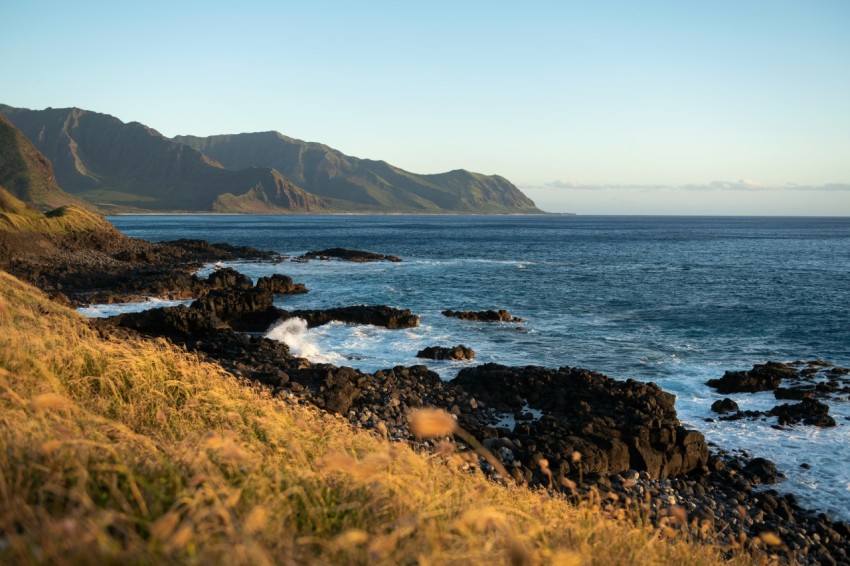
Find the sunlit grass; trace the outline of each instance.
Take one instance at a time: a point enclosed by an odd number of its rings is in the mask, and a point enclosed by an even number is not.
[[[718,549],[690,542],[675,529],[665,533],[623,513],[620,522],[599,512],[599,503],[591,500],[580,506],[523,488],[496,485],[465,465],[448,442],[434,455],[418,454],[405,445],[353,429],[347,422],[314,409],[284,402],[161,340],[102,338],[75,312],[51,302],[34,289],[0,272],[0,563],[193,563],[258,564],[281,563],[399,564],[711,564],[722,563]],[[454,430],[444,414],[420,413],[421,433],[444,435]]]
[[[43,214],[29,207],[0,186],[0,232],[61,235],[92,230],[113,230],[112,226],[101,216],[75,205],[65,205]]]

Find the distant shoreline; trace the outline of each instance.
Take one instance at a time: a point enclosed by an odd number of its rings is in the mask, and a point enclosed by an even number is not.
[[[104,216],[125,216],[134,215],[157,216],[213,215],[218,216],[276,216],[281,217],[304,216],[479,216],[539,216],[543,217],[554,216],[577,216],[576,213],[547,212],[527,213],[474,212],[342,212],[307,212],[285,213],[250,213],[203,211],[179,212],[168,211],[164,212],[151,211],[129,212],[109,212],[103,211]]]

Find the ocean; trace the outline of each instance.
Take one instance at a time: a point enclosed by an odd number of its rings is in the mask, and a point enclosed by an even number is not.
[[[675,395],[679,418],[717,446],[771,459],[788,478],[775,488],[795,493],[803,504],[850,520],[850,401],[827,402],[838,426],[829,430],[805,426],[774,430],[775,419],[711,422],[710,403],[722,397],[706,386],[704,381],[767,361],[822,360],[850,368],[850,218],[522,216],[316,215],[304,216],[176,215],[123,215],[108,218],[126,235],[157,241],[190,237],[274,250],[290,256],[331,247],[344,247],[400,256],[404,262],[360,264],[335,261],[231,264],[253,278],[281,271],[308,286],[309,294],[279,298],[276,305],[286,309],[324,308],[357,304],[383,304],[410,309],[421,317],[420,328],[395,330],[336,323],[310,330],[293,323],[273,333],[306,358],[367,370],[422,363],[414,354],[426,346],[470,345],[478,354],[473,362],[425,362],[447,381],[466,365],[493,362],[510,365],[575,366],[596,370],[614,378],[652,381]],[[444,317],[441,310],[503,309],[525,320],[516,324],[475,323]],[[778,403],[769,393],[730,395],[742,409],[765,410]],[[108,305],[85,309],[90,316],[101,316],[146,305]]]

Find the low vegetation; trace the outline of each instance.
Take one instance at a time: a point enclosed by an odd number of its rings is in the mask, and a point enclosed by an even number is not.
[[[577,505],[520,487],[501,486],[487,480],[446,441],[436,455],[421,454],[408,447],[356,429],[340,419],[294,402],[276,398],[163,341],[98,334],[82,317],[0,271],[0,563],[203,563],[250,564],[287,563],[394,564],[714,564],[723,562],[718,548],[689,542],[681,529],[643,525],[639,511],[616,519],[602,514],[592,501]],[[417,415],[422,434],[445,434],[452,427],[438,415]],[[732,563],[745,563],[745,556],[734,555]]]
[[[95,230],[106,230],[111,231],[115,229],[101,216],[75,205],[65,205],[45,213],[40,212],[28,206],[0,186],[0,232],[48,235],[63,235],[71,233]]]

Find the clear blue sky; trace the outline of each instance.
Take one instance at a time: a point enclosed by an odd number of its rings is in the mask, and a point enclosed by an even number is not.
[[[276,130],[297,138],[325,143],[351,155],[384,160],[414,172],[429,173],[461,168],[506,176],[548,210],[588,213],[850,214],[850,0],[481,2],[475,1],[369,1],[115,2],[4,0],[0,4],[2,71],[0,102],[28,108],[76,106],[146,123],[168,136]]]

